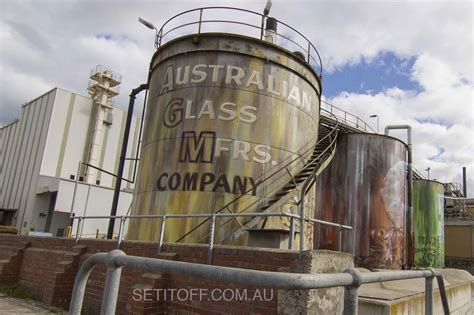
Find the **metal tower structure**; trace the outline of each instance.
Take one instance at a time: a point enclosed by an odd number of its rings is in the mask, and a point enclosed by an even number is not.
[[[88,87],[89,94],[93,100],[95,106],[93,112],[94,118],[91,136],[88,158],[88,164],[99,167],[100,153],[102,149],[105,127],[110,126],[112,123],[113,98],[119,94],[119,86],[121,82],[121,75],[100,65],[91,70],[90,79]],[[92,184],[97,184],[96,180],[97,170],[91,167],[88,167],[85,176],[85,182]]]

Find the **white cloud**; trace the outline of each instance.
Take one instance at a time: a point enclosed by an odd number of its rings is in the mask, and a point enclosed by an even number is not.
[[[373,95],[367,94],[345,93],[327,100],[350,112],[355,113],[367,121],[370,114],[379,114],[381,128],[387,125],[400,124],[410,124],[413,128],[413,141],[414,165],[425,175],[424,168],[431,167],[430,177],[443,181],[452,181],[461,182],[461,169],[463,165],[474,172],[474,115],[473,98],[474,88],[471,83],[462,81],[462,76],[442,61],[428,54],[421,54],[413,65],[412,74],[412,79],[418,82],[424,89],[420,92],[406,91],[393,87]],[[406,141],[406,133],[399,131],[390,134]],[[471,197],[474,193],[474,187],[471,183],[468,187]],[[368,121],[373,125],[374,121]]]

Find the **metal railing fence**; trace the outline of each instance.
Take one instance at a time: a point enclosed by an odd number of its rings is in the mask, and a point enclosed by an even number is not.
[[[155,46],[158,49],[165,43],[164,38],[169,37],[173,32],[179,36],[187,35],[176,31],[181,30],[185,27],[196,25],[196,29],[194,29],[187,34],[197,35],[204,33],[203,26],[207,24],[222,24],[243,26],[247,28],[245,32],[238,32],[234,29],[232,33],[250,36],[249,30],[257,30],[259,35],[255,38],[264,39],[264,27],[265,21],[268,16],[254,11],[240,8],[221,6],[211,6],[192,9],[177,14],[166,21],[156,33]],[[285,30],[278,32],[272,32],[278,37],[285,41],[283,44],[289,43],[302,50],[304,54],[307,63],[315,67],[319,77],[322,77],[322,63],[321,58],[316,48],[307,37],[291,26],[279,20],[275,19],[279,26],[283,26]],[[223,11],[220,16],[226,16],[226,14],[239,13],[246,14],[245,18],[250,18],[254,17],[257,19],[251,23],[226,19],[205,19],[205,13],[211,11]],[[173,27],[170,23],[178,18],[185,17],[186,20]],[[194,13],[199,13],[198,17],[190,16]],[[242,19],[244,16],[240,16]]]
[[[361,272],[354,268],[347,269],[342,273],[320,274],[305,274],[261,271],[237,268],[199,264],[126,255],[122,250],[114,250],[108,253],[96,253],[89,257],[82,265],[76,277],[70,304],[69,314],[76,315],[81,314],[84,296],[88,278],[96,264],[105,264],[107,268],[101,310],[101,314],[115,314],[121,276],[122,267],[151,270],[158,272],[181,275],[237,284],[250,286],[290,290],[305,290],[345,286],[344,295],[344,303],[343,314],[348,315],[358,314],[358,289],[363,284],[408,279],[425,278],[425,314],[433,314],[434,291],[433,286],[433,280],[436,276],[440,293],[444,314],[449,314],[449,309],[443,277],[440,272],[432,269],[411,271]]]
[[[344,124],[348,126],[352,127],[364,132],[371,133],[377,133],[372,127],[363,120],[357,116],[342,109],[326,101],[321,100],[321,115],[326,116],[334,116],[338,118],[340,124]]]
[[[113,216],[83,216],[71,217],[75,220],[79,220],[76,227],[75,242],[77,246],[82,235],[84,221],[88,219],[109,219],[120,220],[117,238],[117,248],[119,248],[123,240],[125,223],[127,219],[161,219],[159,239],[157,246],[157,251],[159,254],[162,250],[167,220],[172,219],[201,218],[210,218],[211,222],[209,229],[208,252],[208,264],[212,264],[212,257],[215,244],[214,237],[216,230],[216,222],[217,218],[228,217],[286,217],[290,219],[290,229],[289,234],[288,249],[293,249],[294,240],[296,231],[296,222],[302,219],[298,215],[282,212],[270,212],[266,213],[223,213],[201,214],[175,214],[153,215],[135,215]],[[343,230],[352,230],[351,226],[305,217],[304,221],[310,224],[321,224],[339,229],[339,246],[341,246],[342,234]],[[300,243],[300,252],[303,248]]]

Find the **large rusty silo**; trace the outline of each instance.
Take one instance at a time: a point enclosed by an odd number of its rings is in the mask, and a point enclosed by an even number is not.
[[[340,245],[342,251],[349,252],[354,255],[356,266],[375,268],[400,269],[405,261],[405,224],[406,202],[406,145],[398,139],[382,135],[353,133],[341,135],[337,143],[337,151],[331,163],[321,174],[317,180],[316,205],[316,218],[352,226],[354,230],[341,233],[342,239],[339,239],[338,230],[330,227],[319,226],[315,231],[315,248],[338,250]]]
[[[154,54],[151,65],[149,96],[145,121],[138,177],[132,214],[136,215],[155,214],[191,214],[214,213],[223,210],[227,212],[257,211],[269,193],[282,187],[288,179],[270,181],[257,185],[263,178],[289,161],[298,157],[309,158],[317,140],[321,87],[319,77],[310,65],[298,55],[272,43],[250,37],[225,33],[201,33],[203,34],[179,37],[162,45]],[[195,230],[184,240],[188,242],[204,241],[209,231],[207,223],[194,230],[204,218],[168,219],[164,240],[174,242],[190,231]],[[131,220],[127,239],[157,240],[160,232],[160,220],[152,219]],[[236,228],[238,220],[219,229],[218,239]],[[243,198],[224,207],[243,193]],[[289,167],[295,175],[300,169]]]
[[[429,267],[444,268],[444,210],[445,202],[444,195],[445,189],[443,184],[439,182],[431,180],[414,180],[413,191],[413,213],[414,243],[414,258],[416,267]]]

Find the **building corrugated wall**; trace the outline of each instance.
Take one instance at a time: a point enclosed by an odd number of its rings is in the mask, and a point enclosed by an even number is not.
[[[41,231],[49,230],[55,234],[62,234],[69,222],[74,181],[79,161],[87,161],[90,142],[90,125],[94,118],[94,106],[91,98],[73,93],[59,88],[56,88],[23,105],[20,120],[0,128],[0,225],[4,224],[22,227],[22,233],[32,230]],[[76,215],[82,215],[86,212],[90,215],[105,215],[109,214],[115,179],[111,176],[99,171],[97,178],[96,185],[92,185],[90,197],[87,201],[87,185],[81,183],[77,200],[83,198],[86,204],[79,202],[75,208]],[[100,156],[100,167],[115,173],[117,169],[126,117],[126,112],[117,108],[113,108],[113,122],[105,131],[104,143]],[[136,116],[132,121],[132,125],[127,155],[130,157],[137,151],[140,119]],[[122,199],[119,205],[119,213],[126,212],[130,204],[132,193],[122,193]],[[125,166],[125,176],[133,176],[133,164],[130,160]],[[133,184],[122,183],[122,188],[133,188]],[[95,227],[89,228],[95,232]]]
[[[1,188],[0,201],[0,209],[16,209],[12,224],[19,226],[19,222],[29,221],[32,214],[25,210],[31,208],[32,204],[36,202],[35,190],[43,153],[49,125],[51,113],[55,96],[57,90],[54,89],[26,104],[22,108],[21,119],[15,123],[2,128],[2,163],[0,175],[0,184]]]

